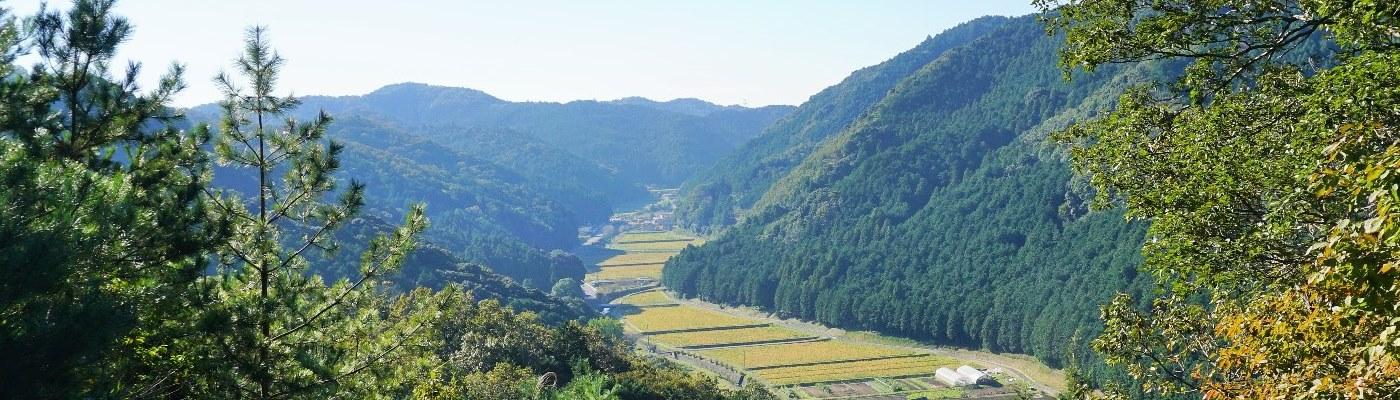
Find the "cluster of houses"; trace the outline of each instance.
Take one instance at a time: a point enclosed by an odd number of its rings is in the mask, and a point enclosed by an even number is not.
[[[674,225],[674,212],[670,211],[653,211],[649,212],[637,212],[621,214],[614,216],[610,219],[609,223],[615,226],[620,227],[622,231],[667,231],[672,229]]]
[[[951,387],[964,387],[980,385],[991,384],[995,382],[991,376],[977,369],[967,365],[959,366],[956,370],[944,367],[937,370],[935,376],[939,381]]]

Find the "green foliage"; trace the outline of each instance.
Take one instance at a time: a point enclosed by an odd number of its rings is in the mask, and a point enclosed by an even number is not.
[[[619,400],[619,388],[605,375],[585,370],[581,373],[577,373],[571,382],[556,392],[552,393],[552,399],[559,400]]]
[[[770,186],[798,165],[826,139],[839,133],[883,98],[898,83],[947,51],[980,37],[1006,22],[1004,17],[985,17],[959,25],[926,40],[914,48],[898,55],[883,63],[856,71],[840,83],[815,94],[792,114],[778,120],[764,130],[763,134],[727,155],[713,167],[689,179],[686,183],[677,211],[677,218],[690,229],[701,232],[734,224],[742,211],[749,209]]]
[[[604,317],[590,319],[587,324],[589,328],[597,331],[606,338],[615,341],[620,341],[624,340],[624,330],[621,321],[612,318]]]
[[[551,295],[558,298],[563,298],[582,299],[584,294],[579,282],[571,278],[565,278],[557,281],[551,288]]]
[[[630,354],[615,324],[567,322],[588,314],[581,303],[564,303],[434,247],[415,245],[426,224],[421,206],[397,214],[406,222],[394,228],[375,216],[360,215],[367,196],[362,184],[338,185],[347,148],[326,140],[330,119],[322,113],[306,122],[278,118],[298,102],[272,95],[280,59],[268,50],[261,29],[254,29],[237,67],[248,79],[249,90],[238,89],[228,77],[219,79],[229,94],[214,151],[226,168],[211,171],[207,126],[190,128],[167,109],[168,98],[182,87],[177,67],[148,94],[135,89],[136,66],[117,79],[107,67],[131,27],[112,14],[112,1],[79,0],[68,13],[44,11],[21,30],[6,13],[0,17],[0,135],[0,283],[0,398],[372,398],[533,399],[549,392],[539,377],[556,376],[566,392],[609,396],[627,386],[637,395],[626,399],[655,398],[666,387],[691,387],[687,394],[707,399],[752,398],[678,371],[634,377],[659,368]],[[253,190],[214,190],[210,178],[241,169],[253,182]],[[24,74],[12,63],[27,48],[38,49],[36,68]],[[538,309],[558,325],[547,325],[532,313],[512,309]],[[593,371],[575,379],[568,371],[576,364]],[[477,302],[466,289],[494,299]],[[333,283],[326,283],[318,272],[334,272]]]
[[[424,233],[425,239],[451,251],[464,261],[485,265],[519,282],[552,282],[564,277],[583,278],[583,264],[570,255],[543,250],[570,247],[576,240],[576,227],[585,223],[585,217],[576,213],[581,206],[574,204],[561,204],[545,194],[550,185],[546,181],[528,179],[502,167],[442,146],[393,127],[359,118],[351,118],[328,127],[326,132],[343,145],[341,167],[334,175],[338,179],[353,179],[376,189],[365,194],[365,214],[385,219],[404,218],[404,210],[416,202],[429,204],[427,216],[437,222]],[[257,175],[246,169],[223,168],[216,170],[215,185],[248,195],[257,194]],[[358,267],[354,259],[331,259],[317,263],[316,273],[335,279],[354,274]],[[342,243],[350,250],[362,248],[372,236],[346,235]],[[448,282],[424,282],[438,287]]]
[[[205,220],[198,176],[204,169],[201,145],[207,137],[184,134],[166,126],[169,98],[181,88],[179,67],[172,67],[152,92],[140,93],[133,79],[139,66],[133,65],[118,78],[109,67],[118,44],[127,38],[131,27],[124,19],[111,15],[111,1],[77,1],[67,13],[43,9],[22,31],[7,12],[0,13],[0,102],[0,238],[0,339],[0,397],[72,397],[112,389],[117,397],[143,390],[117,384],[128,371],[119,367],[145,356],[132,342],[151,335],[150,327],[186,310],[179,291],[198,277],[204,262],[203,250],[219,238],[222,226]],[[12,63],[26,49],[34,49],[40,62],[26,75]]]
[[[732,393],[720,388],[713,380],[699,378],[677,367],[655,365],[632,354],[628,343],[608,330],[621,328],[613,324],[590,322],[587,326],[574,322],[551,326],[541,324],[534,314],[511,311],[494,300],[476,301],[455,287],[450,287],[437,294],[442,299],[439,308],[446,317],[436,327],[435,344],[430,345],[440,362],[440,368],[428,374],[430,378],[416,381],[413,393],[420,398],[524,399],[579,398],[574,396],[615,394],[627,400],[653,399],[742,400],[768,398],[755,396],[763,391],[754,387]]]
[[[244,53],[235,65],[250,87],[243,89],[230,76],[221,74],[217,80],[227,97],[221,105],[225,113],[214,149],[220,163],[254,170],[259,188],[248,200],[226,192],[210,192],[211,220],[230,222],[234,235],[217,248],[216,274],[203,279],[198,325],[204,332],[183,345],[203,356],[193,367],[196,373],[214,379],[191,381],[185,391],[198,397],[313,398],[336,394],[375,393],[377,386],[391,384],[395,360],[422,338],[435,313],[414,313],[413,295],[393,301],[376,295],[376,281],[402,264],[417,243],[415,238],[426,226],[421,205],[409,211],[402,226],[368,241],[356,276],[329,285],[308,272],[307,251],[335,251],[334,232],[358,214],[363,203],[363,184],[352,182],[333,203],[320,201],[338,188],[332,174],[340,165],[340,144],[322,141],[331,118],[323,113],[305,124],[290,118],[277,127],[273,121],[298,104],[296,99],[272,94],[282,59],[270,50],[263,28],[250,29]],[[282,226],[308,227],[309,232],[289,242]],[[271,175],[282,172],[280,183]]]
[[[1166,58],[1190,61],[1184,77],[1129,91],[1112,112],[1073,126],[1059,135],[1074,146],[1074,166],[1099,189],[1098,204],[1122,204],[1129,216],[1151,221],[1142,269],[1154,276],[1161,289],[1144,308],[1142,296],[1120,295],[1102,308],[1107,330],[1093,342],[1095,349],[1135,379],[1134,385],[1108,392],[1119,397],[1137,392],[1200,398],[1385,398],[1400,392],[1400,353],[1390,337],[1397,327],[1395,254],[1388,235],[1394,161],[1400,67],[1396,34],[1400,4],[1371,1],[1123,1],[1040,3],[1056,12],[1048,17],[1051,29],[1065,31],[1069,42],[1060,56],[1065,69]]]

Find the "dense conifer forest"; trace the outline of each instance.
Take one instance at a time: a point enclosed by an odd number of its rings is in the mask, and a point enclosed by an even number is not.
[[[783,314],[849,328],[870,329],[952,345],[1034,355],[1054,366],[1065,366],[1072,356],[1087,357],[1087,341],[1099,334],[1098,305],[1120,290],[1147,291],[1150,278],[1136,274],[1144,225],[1124,222],[1120,211],[1089,211],[1088,200],[1094,193],[1082,179],[1073,178],[1064,155],[1046,136],[1071,121],[1106,110],[1128,83],[1143,81],[1158,73],[1147,66],[1106,68],[1065,83],[1056,64],[1060,38],[1047,36],[1035,16],[953,28],[950,39],[940,35],[886,64],[897,65],[933,43],[957,41],[902,78],[847,127],[827,140],[759,197],[742,221],[702,247],[687,250],[667,265],[664,278],[668,287],[713,301],[764,306]],[[825,105],[815,99],[793,115]],[[810,127],[811,120],[789,124]]]

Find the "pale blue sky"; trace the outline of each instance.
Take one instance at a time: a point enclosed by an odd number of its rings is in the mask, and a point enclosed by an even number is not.
[[[144,61],[149,79],[173,60],[187,64],[190,87],[176,102],[188,106],[215,100],[218,95],[209,79],[236,56],[245,27],[257,24],[269,26],[273,44],[288,60],[281,85],[300,94],[362,94],[389,83],[409,81],[475,88],[512,101],[561,101],[641,96],[662,100],[691,96],[723,104],[797,104],[858,68],[878,63],[957,23],[984,15],[1021,15],[1034,12],[1028,0],[959,1],[949,0],[842,0],[820,1],[734,0],[658,1],[625,0],[557,1],[508,0],[490,1],[125,0],[117,7],[137,28],[121,57]],[[38,0],[10,0],[7,5],[22,15],[37,9]],[[53,0],[49,6],[67,9],[68,0]]]

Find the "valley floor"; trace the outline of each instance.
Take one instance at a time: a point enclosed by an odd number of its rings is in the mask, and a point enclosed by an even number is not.
[[[638,340],[640,350],[687,366],[737,386],[756,380],[770,387],[783,398],[863,399],[1014,398],[1027,395],[1042,397],[1060,392],[1064,384],[1064,375],[1028,357],[935,347],[867,332],[850,332],[802,321],[778,319],[758,309],[725,307],[699,300],[677,298],[658,284],[664,261],[689,245],[701,245],[702,240],[679,232],[626,232],[613,237],[604,249],[591,249],[593,270],[585,277],[584,290],[606,314],[622,319],[628,335]],[[990,374],[996,381],[970,386],[949,386],[934,377],[940,368],[956,369],[966,365]]]

